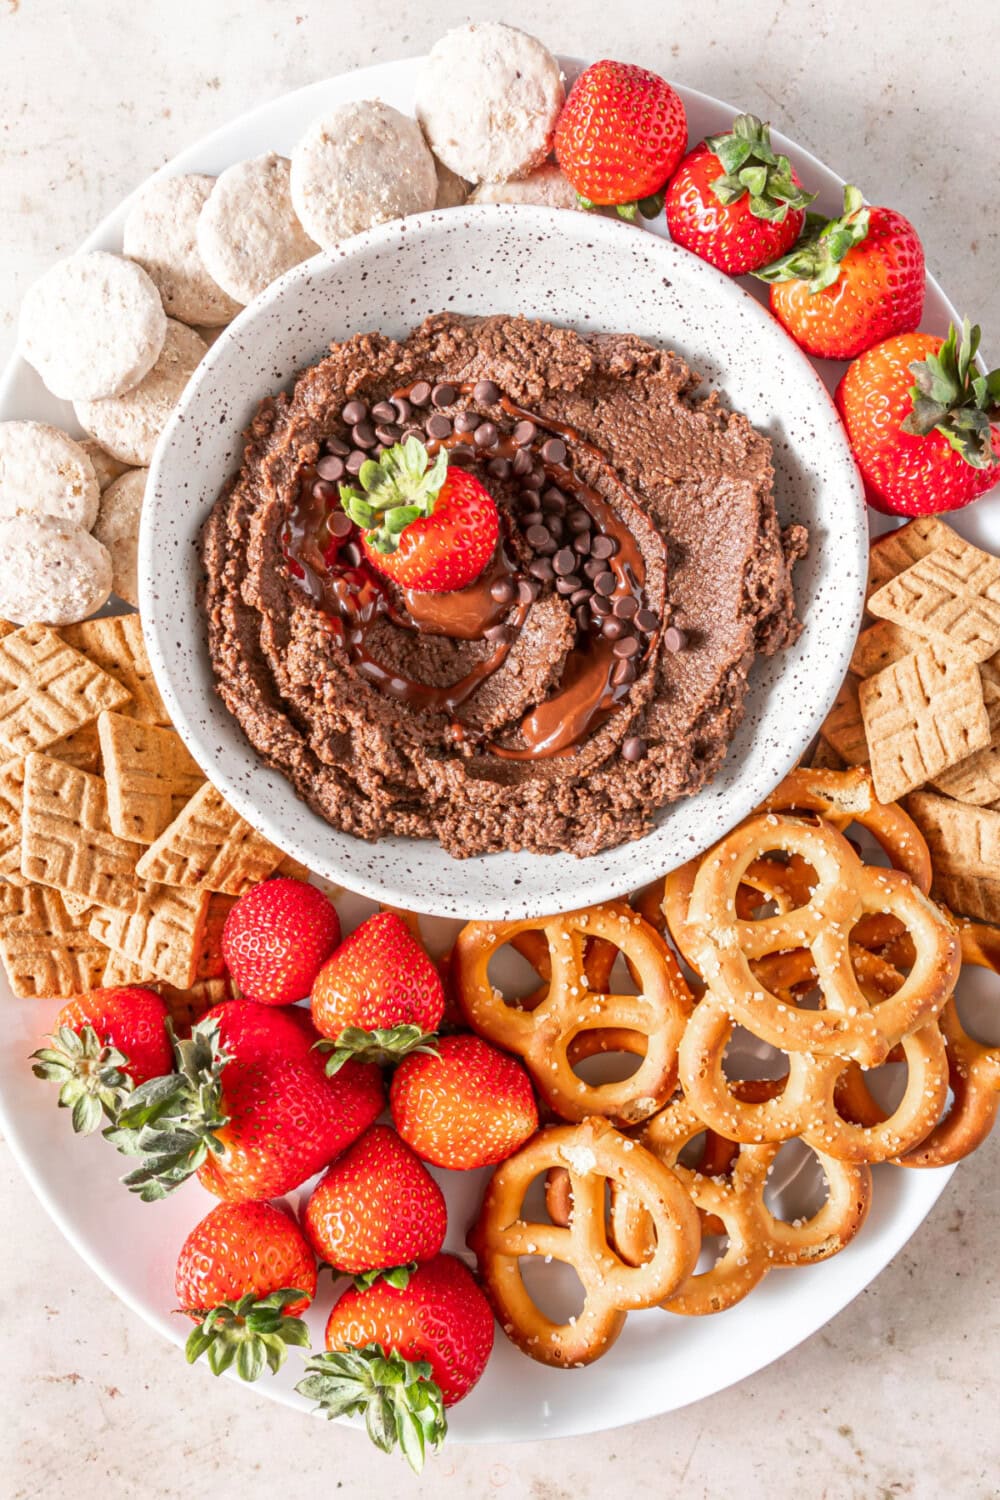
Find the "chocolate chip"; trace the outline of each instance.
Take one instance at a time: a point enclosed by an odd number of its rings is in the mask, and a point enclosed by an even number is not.
[[[525,513],[521,518],[522,526],[526,529],[544,525],[544,517],[542,512],[538,510],[532,510]]]
[[[507,458],[499,456],[490,461],[488,468],[488,472],[496,478],[502,480],[507,480],[511,478],[512,466],[511,461]]]
[[[663,641],[666,650],[673,653],[683,652],[688,644],[688,638],[686,632],[675,626],[671,626],[664,632]]]
[[[557,577],[556,584],[557,591],[562,595],[569,597],[581,591],[581,580],[578,575],[572,574],[570,575]]]
[[[403,429],[403,442],[413,437],[423,443],[426,439],[427,435],[425,429],[414,422],[412,422]]]
[[[515,476],[522,478],[530,472],[532,468],[532,462],[530,454],[523,449],[519,448],[512,458],[512,471]]]
[[[543,509],[554,515],[565,516],[567,509],[566,497],[557,489],[550,487],[542,494],[542,501]]]
[[[388,422],[376,427],[375,432],[379,442],[387,446],[391,446],[399,442],[402,435],[402,428],[397,424]]]
[[[595,592],[606,597],[610,597],[614,593],[616,586],[616,580],[614,574],[609,570],[600,573],[593,580]]]
[[[541,448],[541,456],[547,462],[554,465],[561,465],[565,460],[567,451],[565,443],[558,437],[548,438]]]
[[[599,595],[592,595],[589,602],[589,607],[595,616],[608,617],[611,615],[611,603],[606,599]]]
[[[631,658],[637,655],[641,651],[640,643],[634,635],[624,635],[617,640],[613,649],[615,656],[623,658]]]
[[[365,449],[373,447],[376,441],[375,429],[369,421],[360,421],[352,427],[351,437],[356,447]]]
[[[647,744],[640,736],[630,736],[623,743],[621,749],[622,758],[630,762],[637,762],[643,759],[647,752]]]
[[[590,552],[591,542],[591,536],[589,532],[581,532],[574,536],[572,544],[574,552],[580,557],[588,557]]]
[[[428,436],[435,439],[442,440],[450,436],[452,432],[452,424],[450,419],[442,414],[436,413],[427,419],[425,426]]]
[[[329,504],[338,499],[338,491],[335,484],[322,479],[313,484],[311,493],[316,500]]]
[[[528,566],[528,571],[531,577],[543,583],[552,581],[554,574],[552,565],[548,558],[540,557],[532,561]]]
[[[361,467],[368,459],[368,454],[361,450],[355,449],[350,452],[345,462],[345,467],[348,473],[355,476],[359,473]]]
[[[544,475],[539,471],[533,471],[521,477],[521,484],[523,489],[537,492],[542,489],[544,482]]]
[[[658,628],[660,621],[658,616],[651,610],[647,608],[641,608],[635,616],[635,622],[638,628],[646,633],[650,633]]]
[[[413,414],[411,404],[405,397],[392,397],[390,403],[395,413],[394,420],[402,424],[406,424],[411,418]]]
[[[485,638],[490,641],[496,643],[505,643],[510,641],[511,637],[510,632],[505,624],[497,624],[486,629],[483,633]]]
[[[614,614],[624,620],[630,620],[636,615],[639,607],[638,602],[633,595],[623,595],[616,599],[613,606]]]
[[[316,466],[317,472],[321,479],[335,483],[344,477],[345,467],[342,457],[330,454],[320,458]]]
[[[476,383],[473,389],[473,398],[480,404],[490,406],[496,404],[500,401],[501,393],[499,388],[492,380],[482,379]]]
[[[429,395],[434,406],[441,407],[452,405],[457,399],[457,392],[454,386],[447,383],[437,383]]]
[[[637,675],[637,668],[631,660],[625,659],[617,659],[612,674],[612,683],[617,686],[629,684],[635,680]]]
[[[578,508],[571,511],[568,518],[568,524],[571,531],[580,534],[591,531],[592,521],[588,513],[583,508]]]
[[[537,435],[537,428],[534,422],[527,420],[522,420],[515,425],[512,435],[514,443],[519,447],[526,447],[534,441]]]
[[[398,414],[395,407],[390,401],[381,401],[371,408],[370,417],[377,423],[396,423]]]
[[[482,420],[474,411],[462,411],[456,414],[454,421],[455,431],[463,434],[475,432]]]
[[[353,528],[353,524],[349,516],[341,510],[332,513],[327,522],[328,528],[332,536],[341,539],[350,534]]]
[[[487,448],[496,444],[500,433],[495,423],[488,421],[482,421],[475,430],[474,441],[479,448]]]
[[[432,389],[430,383],[423,380],[415,383],[409,391],[409,400],[416,406],[425,406],[431,397]]]
[[[473,449],[464,444],[460,444],[449,450],[449,464],[470,467],[476,462],[476,456]]]
[[[575,608],[581,605],[586,605],[591,597],[591,590],[584,586],[579,586],[570,597],[570,603]]]
[[[591,623],[588,608],[584,603],[574,609],[574,619],[579,629],[584,632],[588,631]]]
[[[360,547],[353,541],[347,544],[340,552],[340,559],[349,566],[356,567],[360,565],[362,556]]]
[[[521,604],[531,604],[536,600],[540,591],[540,584],[532,577],[531,579],[521,579],[518,585],[517,592],[518,599]],[[537,566],[533,563],[532,567]]]
[[[355,398],[346,403],[341,412],[342,419],[348,426],[352,427],[365,420],[368,414],[367,403],[362,400]]]
[[[551,534],[545,526],[540,524],[534,524],[527,528],[525,535],[529,545],[537,551],[546,550],[552,541]]]
[[[594,557],[606,560],[613,556],[618,551],[618,544],[612,537],[602,534],[595,537],[592,544],[591,552]]]
[[[564,523],[562,518],[556,515],[548,515],[547,513],[545,522],[554,538],[560,541],[563,539],[564,531]]]
[[[577,559],[571,548],[565,547],[557,552],[553,558],[553,568],[557,575],[565,576],[573,573]]]
[[[603,619],[602,630],[602,635],[607,639],[619,644],[626,630],[624,623],[610,615]]]
[[[509,578],[499,578],[490,585],[490,595],[496,601],[503,604],[512,602],[517,591],[514,581]]]
[[[602,561],[591,559],[583,565],[583,572],[586,577],[592,581],[607,571]]]
[[[350,451],[350,445],[338,437],[332,436],[326,438],[324,442],[324,447],[327,453],[343,458],[347,456]]]

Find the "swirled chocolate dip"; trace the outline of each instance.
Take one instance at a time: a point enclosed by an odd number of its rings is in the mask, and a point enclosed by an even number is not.
[[[592,336],[504,315],[476,321],[441,314],[398,343],[378,334],[357,335],[299,377],[292,392],[263,401],[249,432],[241,472],[214,508],[202,539],[209,648],[220,695],[264,760],[287,775],[306,802],[334,826],[370,840],[387,834],[436,838],[455,856],[523,849],[591,854],[646,833],[659,806],[700,790],[717,770],[739,723],[754,658],[782,648],[798,634],[789,569],[807,544],[801,527],[781,534],[773,500],[770,443],[712,395],[696,401],[697,378],[681,360],[630,335]],[[412,436],[474,472],[497,502],[501,532],[493,560],[475,584],[451,594],[403,591],[372,566],[338,498],[365,460]]]

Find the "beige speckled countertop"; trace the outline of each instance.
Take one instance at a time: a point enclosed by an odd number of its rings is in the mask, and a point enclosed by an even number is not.
[[[7,1154],[0,1151],[0,1351],[5,1387],[0,1409],[0,1495],[6,1500],[75,1495],[183,1500],[299,1500],[323,1494],[592,1500],[679,1494],[692,1500],[794,1496],[807,1500],[894,1500],[898,1496],[982,1500],[1000,1494],[1000,1133],[955,1176],[934,1212],[894,1264],[848,1310],[779,1364],[710,1401],[644,1425],[586,1439],[518,1447],[450,1448],[417,1481],[352,1434],[288,1412],[235,1385],[192,1372],[82,1265],[48,1220]],[[1000,79],[1000,9],[981,0],[886,0],[863,6],[856,0],[632,0],[511,0],[499,13],[565,53],[627,57],[765,115],[880,202],[890,202],[918,223],[931,267],[959,306],[984,323],[986,354],[1000,357],[1000,201],[995,116]],[[447,25],[497,13],[483,4],[444,0],[426,8],[381,0],[115,0],[0,0],[0,358],[12,350],[17,306],[29,280],[75,244],[116,201],[181,147],[255,103],[332,72],[425,50]]]

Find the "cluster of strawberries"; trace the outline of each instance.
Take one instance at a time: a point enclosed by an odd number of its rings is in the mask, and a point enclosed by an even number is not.
[[[558,122],[555,147],[560,167],[587,206],[614,205],[625,218],[656,217],[664,208],[672,240],[730,275],[750,273],[770,285],[770,309],[801,347],[815,357],[852,361],[837,389],[837,402],[871,505],[887,513],[912,516],[961,508],[992,487],[1000,477],[1000,372],[983,373],[976,365],[979,327],[952,328],[947,339],[919,332],[925,293],[924,253],[917,231],[891,208],[868,206],[856,186],[845,188],[843,215],[828,220],[807,210],[817,195],[805,190],[788,157],[773,151],[767,126],[751,114],[738,116],[730,133],[708,138],[687,153],[687,123],[682,100],[663,78],[633,65],[602,60],[586,70],[575,83]]]
[[[471,1033],[439,1035],[448,1018],[442,975],[399,914],[380,911],[343,939],[337,910],[320,890],[297,879],[275,878],[253,888],[236,903],[225,924],[221,947],[238,998],[214,1007],[183,1036],[175,1035],[164,1001],[152,990],[136,986],[93,991],[61,1009],[49,1044],[33,1055],[36,1075],[61,1083],[59,1099],[79,1132],[97,1130],[137,1164],[123,1181],[145,1201],[159,1200],[193,1175],[222,1201],[194,1228],[180,1251],[175,1281],[179,1307],[197,1322],[187,1344],[190,1361],[204,1353],[216,1374],[232,1366],[247,1380],[280,1367],[290,1345],[309,1345],[301,1315],[317,1293],[317,1261],[354,1280],[336,1299],[326,1325],[326,1351],[310,1357],[299,1389],[329,1415],[364,1413],[371,1438],[385,1450],[398,1444],[415,1469],[446,1432],[444,1409],[465,1396],[483,1373],[493,1342],[493,1313],[466,1264],[442,1251],[447,1225],[445,1197],[424,1163],[460,1171],[492,1165],[516,1151],[539,1127],[531,1081],[519,1062]],[[278,1200],[322,1172],[297,1220]],[[385,1107],[387,1070],[391,1125],[374,1123]]]

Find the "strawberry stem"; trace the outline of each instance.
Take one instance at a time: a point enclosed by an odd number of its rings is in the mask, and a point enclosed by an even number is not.
[[[185,1352],[188,1363],[193,1363],[205,1353],[212,1373],[218,1376],[234,1364],[241,1379],[251,1382],[259,1378],[266,1366],[275,1374],[285,1362],[289,1346],[309,1347],[309,1331],[302,1318],[286,1316],[284,1309],[307,1298],[307,1294],[296,1288],[281,1288],[260,1299],[251,1292],[238,1299],[223,1302],[211,1309],[182,1309],[199,1320],[186,1341]]]
[[[384,1067],[395,1065],[414,1052],[437,1055],[436,1034],[423,1031],[415,1025],[400,1025],[392,1028],[369,1030],[355,1027],[345,1028],[335,1040],[324,1038],[314,1044],[316,1050],[330,1053],[326,1063],[326,1074],[333,1077],[348,1059],[377,1064]]]
[[[1000,417],[1000,368],[984,374],[975,363],[982,330],[964,318],[960,342],[954,324],[950,326],[948,335],[938,353],[909,365],[915,383],[911,390],[913,410],[901,424],[903,432],[924,437],[932,431],[939,431],[964,461],[974,468],[983,469],[1000,465],[1000,457],[994,451],[992,423]]]
[[[409,1361],[393,1350],[388,1355],[379,1343],[371,1343],[363,1348],[324,1352],[307,1360],[305,1377],[296,1386],[297,1393],[317,1402],[317,1410],[330,1419],[343,1415],[364,1415],[369,1438],[381,1451],[390,1452],[398,1445],[414,1473],[422,1472],[427,1450],[437,1451],[445,1440],[447,1426],[441,1389],[432,1379],[429,1363]]]
[[[118,1049],[102,1043],[93,1026],[86,1024],[77,1031],[63,1024],[49,1040],[52,1044],[31,1054],[33,1075],[41,1080],[60,1083],[58,1106],[71,1109],[71,1124],[75,1133],[88,1134],[97,1129],[104,1117],[115,1123],[125,1102],[133,1091],[132,1080],[124,1070],[128,1060]]]
[[[358,476],[359,490],[347,485],[340,485],[341,506],[352,521],[370,534],[369,540],[378,552],[388,554],[397,550],[401,533],[413,520],[432,516],[436,501],[447,478],[448,464],[446,449],[441,448],[432,463],[424,443],[412,435],[403,443],[390,446],[377,461],[369,459],[362,464]]]
[[[355,1274],[352,1279],[356,1290],[366,1291],[379,1280],[383,1280],[396,1289],[405,1290],[413,1273],[417,1270],[417,1262],[413,1261],[404,1265],[375,1269]]]
[[[819,215],[808,213],[804,233],[790,252],[752,273],[756,278],[771,284],[794,280],[807,281],[809,292],[815,294],[838,281],[842,262],[849,252],[864,241],[869,231],[870,213],[858,188],[848,185],[844,191],[844,213],[839,217],[825,220]]]
[[[706,145],[722,164],[725,173],[712,183],[712,191],[721,204],[730,205],[748,194],[750,211],[756,218],[782,224],[791,209],[806,209],[818,196],[807,192],[794,181],[789,157],[775,153],[770,141],[769,125],[752,114],[736,116],[731,133],[706,138]]]

